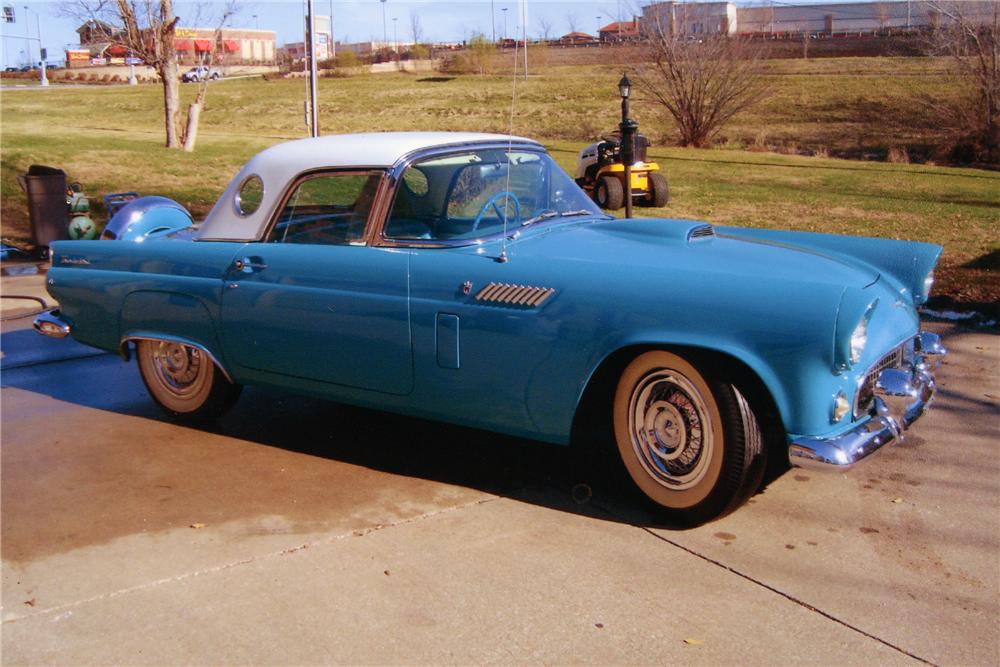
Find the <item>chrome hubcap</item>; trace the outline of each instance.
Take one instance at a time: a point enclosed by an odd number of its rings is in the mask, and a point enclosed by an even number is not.
[[[153,360],[158,376],[166,387],[179,396],[193,392],[200,387],[200,377],[203,367],[203,355],[198,349],[178,343],[160,342],[153,353]]]
[[[684,376],[670,370],[655,370],[642,377],[632,391],[629,406],[629,430],[634,451],[647,473],[660,484],[673,490],[683,490],[698,484],[705,475],[714,447],[713,433],[706,403],[698,389]]]

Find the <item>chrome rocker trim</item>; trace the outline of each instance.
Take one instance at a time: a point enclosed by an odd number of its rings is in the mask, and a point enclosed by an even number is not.
[[[936,334],[924,332],[913,340],[913,353],[900,368],[889,368],[880,372],[876,382],[874,403],[869,420],[846,432],[829,438],[804,436],[796,438],[789,444],[788,455],[792,466],[816,470],[846,471],[883,447],[905,439],[904,431],[923,414],[932,402],[936,391],[936,385],[932,372],[947,353]]]
[[[33,322],[33,327],[36,332],[42,335],[55,338],[64,338],[70,335],[71,329],[69,323],[62,319],[58,309],[54,309],[49,311],[44,312],[37,316]]]

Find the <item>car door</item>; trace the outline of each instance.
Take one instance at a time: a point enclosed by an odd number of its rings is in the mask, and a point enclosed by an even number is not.
[[[407,394],[412,390],[413,376],[408,305],[408,254],[405,250],[365,246],[365,232],[382,176],[380,171],[336,171],[305,175],[293,185],[263,241],[247,244],[228,270],[222,300],[222,328],[227,359],[236,366],[274,376],[303,379],[394,394]]]

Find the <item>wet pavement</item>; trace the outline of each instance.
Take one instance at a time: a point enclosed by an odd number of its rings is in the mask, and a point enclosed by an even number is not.
[[[0,518],[2,522],[2,651],[4,664],[383,663],[997,664],[1000,594],[1000,344],[997,336],[936,324],[951,352],[940,374],[940,399],[905,441],[846,475],[826,475],[792,469],[771,481],[747,506],[721,520],[693,530],[672,530],[582,466],[573,450],[288,395],[247,389],[233,413],[210,428],[183,427],[163,418],[147,396],[134,364],[72,343],[42,338],[30,330],[30,319],[6,320],[0,329],[2,422],[0,429]],[[3,278],[3,295],[39,288],[41,277]],[[32,309],[4,298],[4,318]]]

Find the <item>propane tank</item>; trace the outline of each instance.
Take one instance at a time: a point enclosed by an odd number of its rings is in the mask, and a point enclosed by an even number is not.
[[[68,232],[70,239],[77,240],[91,240],[96,239],[98,234],[96,225],[86,214],[76,214],[69,223]]]
[[[92,240],[97,238],[98,232],[96,225],[87,214],[89,213],[89,200],[80,189],[79,185],[74,183],[67,193],[69,201],[69,208],[71,217],[68,227],[69,238],[75,240]]]

